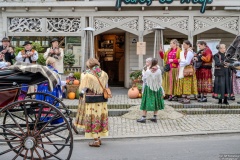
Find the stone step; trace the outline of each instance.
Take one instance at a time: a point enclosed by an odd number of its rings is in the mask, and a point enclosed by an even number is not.
[[[122,116],[122,115],[127,113],[130,111],[127,109],[109,109],[108,112],[108,116],[112,116],[110,117],[115,116]],[[77,109],[70,109],[72,112],[71,117],[75,117],[77,113]]]
[[[189,108],[187,109],[176,109],[176,111],[177,111],[184,114],[190,115],[209,114],[240,114],[240,109],[231,109],[227,108],[223,109],[209,109],[193,108],[189,109]]]

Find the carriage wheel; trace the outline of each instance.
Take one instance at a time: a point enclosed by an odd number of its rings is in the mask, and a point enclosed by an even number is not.
[[[35,99],[36,95],[41,95],[43,97],[43,101],[47,102],[47,99],[49,97],[51,97],[53,100],[49,102],[48,100],[48,104],[49,103],[53,105],[53,106],[57,106],[55,105],[59,104],[58,108],[69,120],[69,122],[72,128],[76,134],[79,134],[78,130],[76,128],[72,123],[72,118],[70,116],[71,112],[72,113],[60,99],[50,94],[41,92],[33,92],[35,93],[31,93],[27,94],[27,97],[25,98],[34,99]]]
[[[15,153],[13,159],[20,157],[24,157],[24,159],[46,159],[52,157],[55,159],[63,160],[69,160],[71,156],[73,147],[73,137],[70,125],[65,116],[56,107],[52,105],[42,101],[32,100],[24,100],[10,104],[2,109],[0,113],[5,113],[3,124],[4,125],[0,125],[0,142],[6,142],[9,146],[11,148],[0,152],[0,156],[4,154]],[[64,150],[64,153],[60,152]]]

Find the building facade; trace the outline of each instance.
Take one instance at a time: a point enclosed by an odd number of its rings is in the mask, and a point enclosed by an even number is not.
[[[157,51],[160,44],[154,44],[158,38],[155,33],[154,28],[164,27],[162,41],[166,46],[171,39],[175,38],[181,41],[188,39],[194,44],[199,40],[216,40],[229,46],[240,30],[240,0],[206,0],[206,6],[200,3],[194,3],[189,0],[173,0],[168,3],[163,0],[159,1],[151,1],[151,4],[146,3],[140,4],[138,0],[85,0],[75,1],[67,0],[63,1],[51,0],[0,0],[0,38],[6,35],[12,39],[12,43],[16,45],[21,45],[26,38],[41,42],[42,45],[49,46],[49,37],[64,37],[65,51],[70,51],[74,53],[77,63],[74,65],[85,68],[85,62],[88,57],[95,56],[100,60],[102,68],[109,74],[110,81],[113,85],[130,87],[130,80],[129,76],[132,71],[142,69],[144,65],[144,58],[155,56],[159,58]],[[146,42],[146,55],[136,55],[136,42]],[[118,3],[122,4],[116,7]],[[203,13],[203,6],[205,12]]]

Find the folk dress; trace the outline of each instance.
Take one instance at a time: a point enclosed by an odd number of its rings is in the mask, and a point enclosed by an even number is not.
[[[214,97],[218,99],[224,99],[224,97],[230,97],[232,92],[232,72],[231,68],[227,67],[228,68],[224,67],[225,55],[224,53],[220,53],[220,52],[214,55],[215,66],[214,77],[215,75],[214,86]]]
[[[145,85],[140,108],[142,110],[150,111],[154,111],[163,110],[164,108],[164,101],[163,99],[164,91],[162,87],[162,75],[161,71],[157,66],[155,70],[153,73],[151,69],[146,70],[146,71],[143,78],[146,82],[146,85]]]
[[[202,62],[202,64],[200,68],[196,70],[197,82],[198,89],[198,93],[212,93],[212,87],[213,89],[212,82],[212,69],[211,71],[212,65],[212,58],[213,60],[212,52],[209,47],[206,47],[205,49],[198,53],[202,53],[197,56],[200,62],[201,60]]]
[[[191,65],[192,60],[194,56],[193,52],[191,51],[182,51],[180,54],[180,63],[179,74],[177,84],[177,95],[181,96],[184,95],[192,95],[190,94],[196,95],[198,93],[197,88],[197,80],[196,75],[194,72],[193,76],[184,77],[183,74],[184,67]]]
[[[107,102],[94,102],[94,97],[92,100],[93,102],[89,103],[86,102],[86,94],[82,101],[85,101],[84,105],[79,105],[80,107],[84,106],[85,108],[85,113],[83,122],[85,130],[85,137],[88,138],[95,138],[108,136],[108,113]],[[80,87],[79,90],[82,91],[84,90],[87,95],[90,91],[91,92],[95,94],[103,94],[103,90],[99,83],[97,78],[93,72],[94,71],[97,75],[99,79],[103,86],[107,86],[108,82],[108,77],[107,73],[103,71],[97,66],[91,70],[87,70],[86,73],[81,81]],[[80,113],[79,115],[75,118],[81,121],[75,121],[75,126],[76,126],[80,127],[82,122],[81,123],[82,118],[78,116],[82,116]]]
[[[170,70],[169,72],[164,72],[163,77],[163,83],[162,85],[165,92],[165,94],[170,95],[176,95],[177,87],[177,83],[178,69],[180,54],[181,50],[179,47],[175,49],[170,49],[163,54],[164,53],[160,52],[160,56],[164,61],[165,64],[170,64]],[[173,61],[171,64],[169,61],[169,59],[173,59]]]

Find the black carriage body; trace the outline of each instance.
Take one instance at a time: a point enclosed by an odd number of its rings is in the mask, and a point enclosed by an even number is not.
[[[0,70],[0,108],[2,108],[7,105],[15,101],[17,101],[20,91],[22,84],[30,85],[37,84],[43,82],[47,80],[41,73],[32,73],[28,72],[24,73],[20,71],[11,70],[5,69],[7,70]]]

